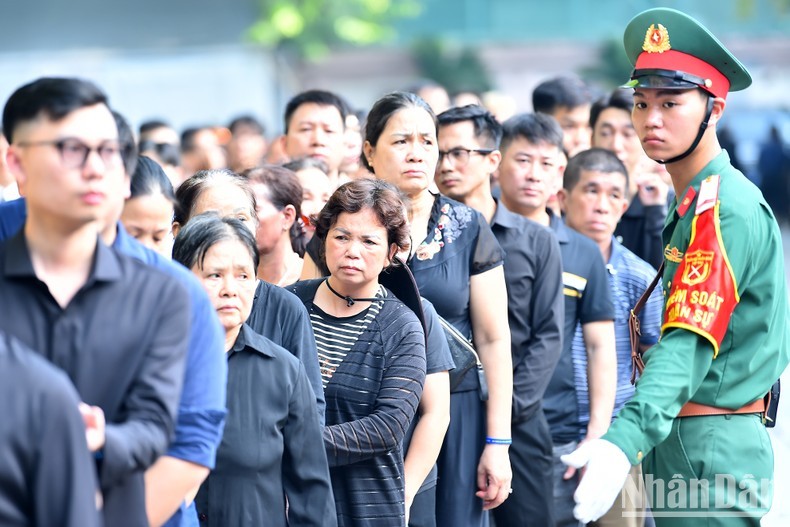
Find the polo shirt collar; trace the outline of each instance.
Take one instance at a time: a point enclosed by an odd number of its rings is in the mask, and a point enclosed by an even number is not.
[[[232,352],[229,356],[246,350],[256,352],[266,357],[274,358],[275,356],[271,349],[271,343],[265,338],[257,333],[249,326],[245,322],[242,326],[238,336],[232,348]]]
[[[518,215],[506,208],[502,202],[495,199],[496,207],[494,215],[491,221],[491,225],[499,225],[505,228],[519,228],[522,216]]]
[[[4,270],[5,276],[28,277],[36,277],[23,227],[6,243]],[[122,271],[116,254],[102,242],[97,234],[96,248],[92,265],[86,285],[95,282],[109,282],[119,280],[122,276]]]
[[[554,233],[559,243],[562,244],[568,243],[570,239],[567,226],[561,218],[555,215],[551,209],[546,209],[550,219],[549,226]]]
[[[619,263],[623,256],[623,246],[613,235],[612,239],[611,252],[609,259],[608,264],[613,266],[616,270],[619,267]]]

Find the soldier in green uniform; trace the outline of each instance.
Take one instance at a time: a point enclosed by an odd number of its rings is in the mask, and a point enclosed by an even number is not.
[[[564,459],[569,465],[588,467],[575,495],[577,519],[591,522],[607,511],[624,483],[636,489],[640,483],[625,480],[630,466],[644,461],[645,484],[657,525],[756,525],[772,504],[773,452],[764,424],[764,397],[789,362],[788,302],[780,232],[775,217],[759,190],[733,167],[716,139],[716,127],[725,109],[727,92],[748,88],[752,78],[743,66],[701,23],[678,11],[658,7],[639,14],[628,24],[624,38],[625,50],[635,69],[627,86],[634,89],[633,123],[647,156],[667,165],[677,196],[669,211],[663,233],[665,248],[663,273],[664,311],[661,340],[645,354],[645,368],[632,398],[602,438],[585,444]]]

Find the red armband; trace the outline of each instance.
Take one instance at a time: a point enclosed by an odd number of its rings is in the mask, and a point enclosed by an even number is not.
[[[726,333],[733,310],[740,300],[734,275],[721,237],[719,213],[719,203],[717,197],[719,176],[710,176],[701,185],[695,216],[693,220],[690,243],[674,277],[665,309],[662,331],[674,327],[686,329],[706,338],[713,345],[715,358]]]

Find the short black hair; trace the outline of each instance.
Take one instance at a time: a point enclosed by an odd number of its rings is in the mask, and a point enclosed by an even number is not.
[[[546,143],[556,146],[559,150],[563,150],[563,133],[561,128],[557,121],[551,115],[540,113],[524,113],[513,116],[503,123],[503,132],[500,149],[505,151],[511,142],[518,138],[526,139],[529,143],[534,144]]]
[[[3,111],[2,122],[3,131],[9,143],[13,143],[14,134],[18,125],[24,122],[31,121],[43,114],[52,121],[59,121],[72,112],[81,108],[102,104],[109,106],[107,96],[98,86],[87,80],[75,78],[51,77],[40,78],[17,89],[9,98]]]
[[[118,112],[113,110],[112,114],[114,118],[118,132],[118,140],[121,148],[120,152],[126,174],[130,176],[136,171],[138,160],[138,150],[133,131],[127,120]]]
[[[130,198],[160,194],[170,201],[175,204],[176,201],[173,186],[169,179],[160,165],[148,157],[140,155],[138,158],[137,166],[131,178],[131,193]]]
[[[289,100],[285,108],[284,121],[284,132],[288,133],[290,121],[293,115],[299,107],[305,104],[312,103],[323,106],[332,106],[336,108],[340,114],[343,128],[345,130],[345,121],[349,111],[349,106],[343,98],[336,94],[325,90],[308,90],[298,94]]]
[[[473,104],[462,107],[456,107],[448,109],[437,116],[438,123],[440,127],[470,120],[473,124],[475,135],[486,148],[497,149],[502,138],[502,126],[491,113],[484,108],[478,105]]]
[[[598,119],[603,111],[609,108],[615,108],[623,110],[630,114],[633,108],[633,91],[619,88],[617,88],[610,93],[600,98],[591,106],[590,115],[590,128],[594,129]]]
[[[231,217],[221,217],[215,212],[207,212],[196,216],[180,230],[174,242],[172,259],[190,269],[196,266],[202,268],[206,253],[213,246],[223,241],[239,241],[248,249],[253,263],[254,272],[257,273],[259,258],[255,236],[241,220]]]
[[[182,132],[180,136],[180,149],[182,153],[187,153],[192,151],[195,147],[195,138],[198,133],[208,128],[209,127],[203,126],[197,126],[195,127],[191,127],[185,128]]]
[[[233,119],[228,126],[228,128],[232,135],[236,134],[239,127],[246,127],[254,130],[257,134],[262,136],[265,135],[265,129],[262,123],[257,119],[251,115],[242,115]]]
[[[592,103],[592,94],[587,84],[579,78],[574,76],[560,76],[541,82],[533,91],[532,96],[533,110],[538,113],[543,113],[552,114],[560,107],[573,108]]]
[[[583,151],[570,158],[564,172],[563,179],[563,188],[567,191],[571,191],[578,183],[580,179],[582,171],[595,171],[605,173],[619,173],[623,175],[625,179],[625,190],[627,195],[629,179],[626,167],[612,151],[601,148],[592,148]]]
[[[410,92],[393,92],[388,94],[376,101],[368,114],[365,126],[365,131],[364,138],[370,145],[375,147],[380,137],[390,118],[399,111],[406,108],[414,107],[422,109],[428,113],[433,121],[438,134],[438,121],[432,109],[422,98],[415,94]],[[360,159],[367,170],[375,174],[375,172],[368,162],[367,158],[363,155]]]
[[[138,131],[141,137],[150,132],[157,129],[162,128],[172,128],[170,124],[164,120],[156,119],[152,119],[144,122],[140,124]]]

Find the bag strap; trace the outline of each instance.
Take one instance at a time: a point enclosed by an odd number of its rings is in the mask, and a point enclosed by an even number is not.
[[[664,267],[663,260],[653,280],[637,302],[635,306],[630,310],[629,323],[629,331],[631,350],[632,373],[631,378],[631,385],[635,384],[637,372],[641,375],[645,367],[640,346],[641,329],[638,316],[657,285],[662,275]]]

